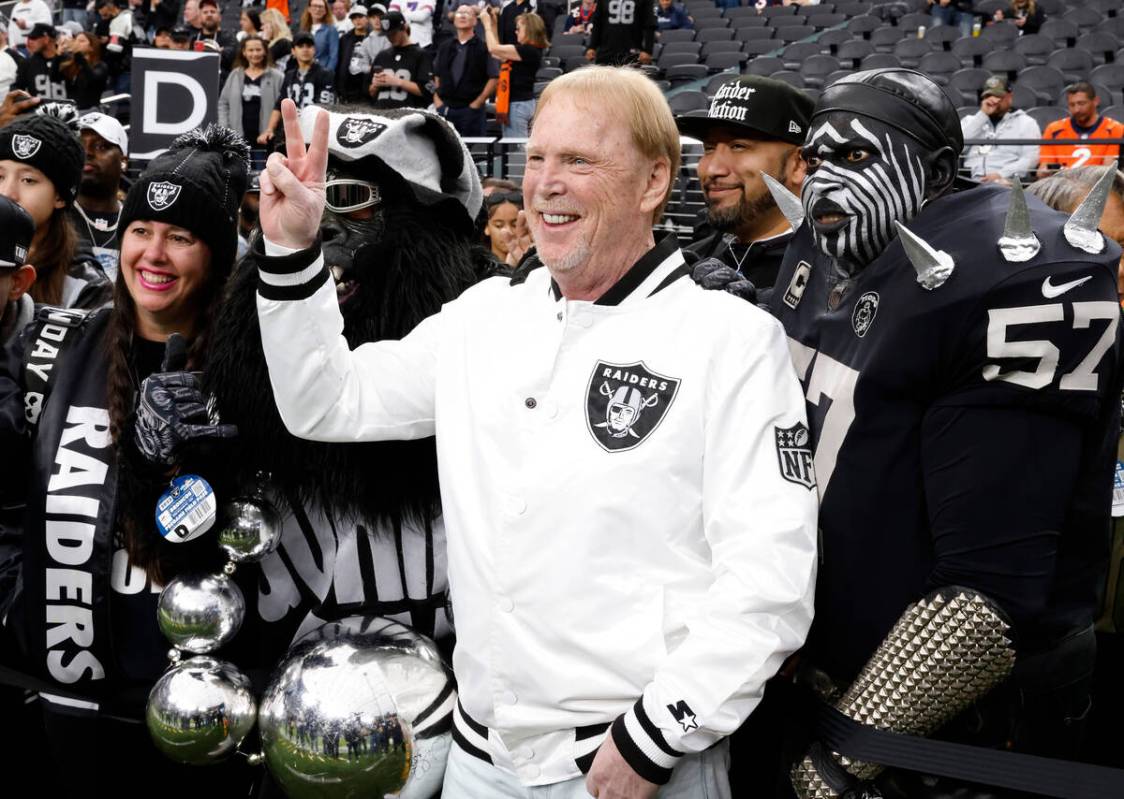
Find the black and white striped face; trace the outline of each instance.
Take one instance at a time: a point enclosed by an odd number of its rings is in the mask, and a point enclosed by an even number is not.
[[[895,236],[894,221],[908,222],[919,212],[925,193],[926,173],[918,144],[895,129],[869,119],[835,111],[813,122],[803,154],[808,170],[802,189],[802,201],[818,247],[828,256],[834,258],[845,273],[850,274],[876,258]]]

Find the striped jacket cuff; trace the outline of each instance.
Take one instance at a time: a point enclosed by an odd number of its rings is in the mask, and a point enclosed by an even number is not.
[[[325,266],[321,248],[321,241],[319,237],[309,248],[279,256],[269,256],[265,254],[262,239],[256,241],[254,254],[259,273],[259,293],[264,299],[287,301],[308,299],[331,277]]]
[[[684,753],[676,751],[666,741],[662,733],[646,714],[641,697],[632,708],[613,723],[611,733],[615,744],[628,764],[645,780],[658,785],[666,784],[671,776],[672,770]]]

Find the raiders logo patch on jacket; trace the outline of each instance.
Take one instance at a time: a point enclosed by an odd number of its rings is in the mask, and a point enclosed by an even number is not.
[[[594,438],[606,451],[613,452],[633,449],[641,443],[660,425],[676,395],[680,381],[651,371],[641,362],[621,365],[598,361],[593,371],[587,391],[586,410],[587,426]]]

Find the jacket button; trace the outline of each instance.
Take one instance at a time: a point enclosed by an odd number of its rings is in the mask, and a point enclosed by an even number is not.
[[[524,402],[526,408],[531,409],[535,409],[537,406],[537,401],[532,397],[527,397]]]
[[[500,699],[503,704],[511,706],[515,705],[518,701],[515,693],[511,691],[504,691],[501,695]]]

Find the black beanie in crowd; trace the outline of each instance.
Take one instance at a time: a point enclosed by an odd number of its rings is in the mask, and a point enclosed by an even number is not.
[[[78,194],[85,158],[85,153],[76,132],[60,119],[49,115],[30,114],[19,117],[0,130],[0,160],[9,160],[25,163],[38,169],[50,180],[60,198],[70,207]]]
[[[156,221],[184,228],[208,244],[212,254],[212,266],[229,271],[236,255],[239,208],[248,183],[249,147],[245,140],[231,129],[212,124],[204,130],[197,129],[176,139],[169,149],[152,161],[129,190],[123,205],[119,226],[123,233],[134,220]]]

